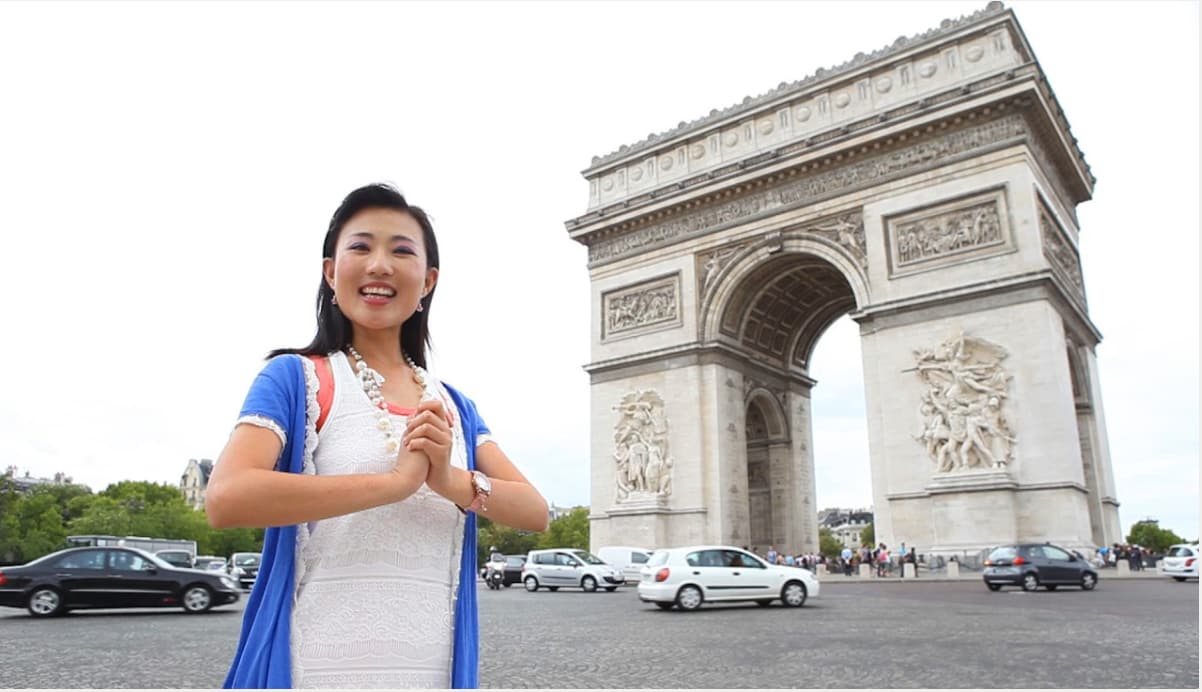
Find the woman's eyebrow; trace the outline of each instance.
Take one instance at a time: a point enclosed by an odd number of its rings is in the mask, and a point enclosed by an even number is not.
[[[348,237],[351,238],[360,238],[375,239],[375,234],[365,231],[351,233]],[[391,236],[391,242],[400,241],[415,242],[414,239],[409,236],[401,234]]]

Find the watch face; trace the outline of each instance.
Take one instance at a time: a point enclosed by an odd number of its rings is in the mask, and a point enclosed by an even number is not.
[[[475,485],[477,491],[486,495],[491,493],[491,483],[489,478],[484,474],[476,471],[473,476]]]

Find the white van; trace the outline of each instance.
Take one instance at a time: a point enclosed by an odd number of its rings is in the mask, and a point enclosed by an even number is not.
[[[641,548],[624,546],[606,546],[598,549],[597,554],[601,560],[619,569],[623,574],[627,582],[638,582],[640,578],[640,570],[648,560],[653,551]]]

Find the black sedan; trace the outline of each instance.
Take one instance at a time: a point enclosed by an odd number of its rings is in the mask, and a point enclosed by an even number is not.
[[[21,566],[0,568],[0,606],[26,608],[34,617],[50,617],[74,609],[163,607],[181,607],[186,613],[202,613],[214,606],[235,603],[241,597],[236,583],[228,576],[191,569],[178,568],[144,551],[121,547],[84,547],[67,549],[47,555]]]
[[[1041,586],[1051,591],[1062,585],[1078,586],[1084,590],[1093,590],[1097,583],[1097,573],[1088,561],[1070,551],[1048,543],[999,546],[992,551],[984,563],[983,579],[989,590],[996,591],[1005,585],[1019,586],[1026,591],[1033,591]]]

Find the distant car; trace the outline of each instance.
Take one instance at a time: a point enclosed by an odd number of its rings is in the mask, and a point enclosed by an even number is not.
[[[991,591],[998,591],[1005,585],[1018,586],[1027,591],[1033,591],[1042,586],[1051,592],[1060,586],[1078,586],[1086,591],[1093,590],[1097,583],[1098,575],[1093,565],[1073,552],[1051,544],[1020,544],[1001,546],[994,549],[984,562],[983,581]]]
[[[641,548],[621,546],[605,546],[597,549],[597,556],[605,562],[614,566],[622,572],[627,583],[640,581],[642,566],[647,562],[653,551]]]
[[[587,592],[594,592],[600,587],[612,592],[625,581],[620,571],[587,551],[579,549],[550,549],[529,551],[521,576],[527,592],[537,592],[541,587],[556,592],[560,587],[579,588]]]
[[[213,571],[224,572],[226,569],[226,559],[218,556],[195,556],[193,569],[199,569],[203,571]]]
[[[704,602],[753,601],[762,606],[769,606],[775,599],[790,607],[800,607],[820,593],[820,584],[816,576],[808,569],[779,565],[771,565],[752,553],[731,546],[709,545],[656,550],[641,571],[641,578],[637,587],[640,600],[653,603],[661,609],[697,610]]]
[[[1175,544],[1170,547],[1162,562],[1162,572],[1177,581],[1184,581],[1188,578],[1199,578],[1199,544]]]
[[[241,588],[249,591],[254,586],[262,558],[262,554],[257,552],[239,552],[231,555],[226,568],[230,576],[236,580]]]
[[[189,552],[185,550],[160,550],[155,553],[156,556],[174,566],[184,568],[190,569],[195,567],[194,556]]]
[[[526,561],[526,556],[520,555],[507,555],[504,559],[503,586],[508,587],[522,582],[522,574]]]
[[[82,547],[58,551],[17,567],[6,567],[0,570],[0,606],[26,608],[33,617],[50,617],[75,609],[162,607],[179,607],[188,613],[203,613],[212,607],[236,602],[241,597],[236,584],[229,576],[176,567],[143,550],[121,547]]]

